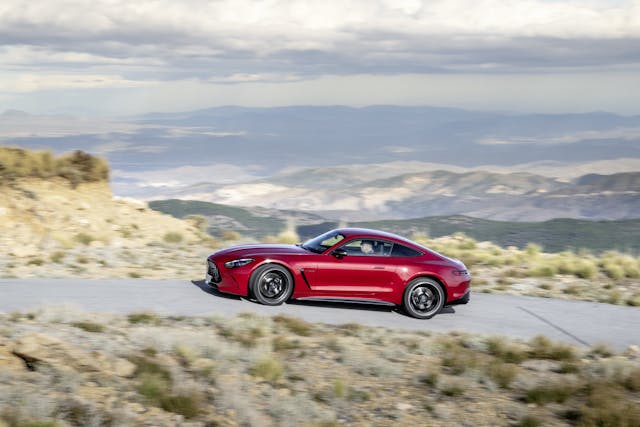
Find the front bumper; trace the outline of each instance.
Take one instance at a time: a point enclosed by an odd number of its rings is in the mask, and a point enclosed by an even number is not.
[[[217,266],[215,262],[207,258],[207,268],[205,278],[205,283],[208,285],[218,285],[221,281],[221,276]]]
[[[247,271],[243,268],[237,268],[232,271],[224,266],[223,260],[219,260],[208,258],[206,265],[205,283],[210,286],[213,287],[222,292],[247,296],[247,285],[240,286],[240,283],[248,283]]]
[[[468,289],[462,297],[456,300],[447,303],[448,306],[455,305],[467,304],[470,301],[471,289]]]

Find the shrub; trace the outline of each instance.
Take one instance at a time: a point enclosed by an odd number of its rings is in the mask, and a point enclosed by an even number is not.
[[[61,263],[63,259],[66,255],[65,252],[61,251],[56,251],[52,253],[50,257],[50,260],[55,263]]]
[[[516,425],[518,427],[538,427],[542,425],[542,422],[537,418],[533,416],[529,415],[524,415],[526,416],[522,417]]]
[[[234,230],[224,230],[221,234],[221,239],[227,241],[235,241],[241,239],[241,234]]]
[[[290,331],[298,335],[303,336],[310,336],[312,332],[312,325],[305,321],[297,318],[291,317],[284,315],[276,315],[273,319],[276,324],[284,327]]]
[[[552,277],[556,275],[558,271],[555,266],[548,264],[537,264],[539,265],[534,265],[530,267],[529,274],[534,277]]]
[[[163,239],[166,243],[170,243],[175,244],[180,243],[183,241],[183,237],[181,233],[177,232],[168,232],[164,235]]]
[[[98,323],[86,321],[81,321],[83,322],[76,322],[72,323],[72,327],[73,326],[88,332],[97,333],[103,332],[105,329],[104,325]]]
[[[79,243],[84,245],[88,245],[96,239],[92,236],[88,234],[82,232],[77,234],[74,238],[75,241]]]
[[[154,324],[156,325],[160,323],[160,319],[155,313],[147,312],[139,312],[137,313],[132,313],[127,316],[129,323],[134,324]]]
[[[300,342],[296,340],[292,340],[282,335],[278,335],[272,339],[272,346],[273,350],[277,352],[300,348],[301,346]]]
[[[640,368],[636,368],[627,374],[623,384],[629,391],[636,392],[640,391]]]
[[[592,261],[587,260],[583,259],[578,262],[574,268],[574,276],[585,279],[592,279],[596,277],[598,272],[597,268]]]
[[[451,374],[456,375],[460,375],[468,369],[473,368],[477,365],[478,359],[475,351],[461,346],[458,342],[447,341],[444,343],[443,354],[441,361],[442,366],[446,367]]]
[[[574,387],[565,383],[558,383],[554,384],[547,384],[535,387],[527,391],[525,399],[527,403],[533,403],[542,405],[550,402],[563,403],[574,393],[575,389]]]
[[[190,419],[198,416],[201,411],[201,399],[197,394],[193,393],[191,394],[179,394],[162,396],[159,401],[159,406],[166,411],[183,415],[185,418]]]
[[[555,343],[543,336],[536,336],[530,342],[530,347],[529,356],[532,358],[543,359],[547,359],[559,361],[572,361],[576,359],[576,354],[573,348],[567,344]]]
[[[636,307],[640,306],[640,293],[636,293],[630,297],[626,300],[626,304],[629,306],[633,306]]]
[[[534,243],[528,243],[525,249],[525,253],[526,253],[528,257],[535,257],[539,255],[542,251],[542,247],[538,244]]]
[[[266,356],[258,361],[250,370],[250,373],[255,376],[260,377],[268,381],[273,382],[277,381],[281,377],[283,373],[283,367],[279,361],[269,356]]]
[[[640,425],[640,410],[637,404],[633,404],[627,399],[622,390],[617,387],[602,383],[596,383],[587,385],[588,396],[586,404],[581,407],[577,417],[581,426],[636,426]]]
[[[508,389],[517,374],[517,368],[514,364],[498,363],[494,363],[489,365],[488,372],[489,377],[491,378],[493,382],[503,389]]]
[[[451,397],[455,397],[460,396],[464,394],[464,388],[461,384],[455,383],[452,382],[442,386],[440,390],[445,396]]]
[[[435,387],[437,384],[439,375],[435,370],[424,375],[419,377],[419,382],[430,387]]]
[[[108,181],[109,175],[109,167],[106,161],[81,151],[76,151],[56,158],[50,151],[36,151],[12,147],[0,147],[0,181],[10,181],[20,178],[43,178],[60,177],[66,179],[74,186],[84,182]]]
[[[28,265],[42,266],[44,264],[44,260],[40,258],[36,258],[28,261],[27,264]]]

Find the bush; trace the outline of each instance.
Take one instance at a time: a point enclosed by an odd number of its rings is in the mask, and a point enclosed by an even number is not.
[[[74,238],[75,241],[84,245],[89,245],[92,241],[96,240],[94,237],[88,234],[82,232],[77,234]]]
[[[258,361],[250,370],[250,373],[254,376],[260,377],[268,381],[273,382],[277,381],[282,375],[284,370],[280,362],[277,360],[269,356],[266,356]]]
[[[576,354],[573,347],[565,344],[555,343],[543,336],[536,336],[530,342],[530,346],[529,357],[540,359],[547,359],[559,361],[572,361],[576,359]]]
[[[234,230],[224,230],[221,234],[221,239],[225,241],[235,241],[240,239],[242,235],[238,232]]]
[[[563,383],[557,383],[555,384],[547,384],[533,388],[527,391],[525,399],[527,403],[533,403],[541,405],[552,402],[559,403],[563,403],[573,394],[575,390],[573,386]]]
[[[515,378],[517,374],[517,368],[514,364],[500,363],[492,363],[488,368],[488,374],[492,381],[496,384],[503,389],[508,389]]]
[[[129,323],[134,324],[152,324],[156,325],[160,323],[159,317],[155,313],[147,312],[140,312],[138,313],[132,313],[127,316]]]
[[[56,158],[50,151],[35,151],[11,147],[0,147],[0,181],[11,181],[21,178],[44,178],[59,177],[68,180],[74,187],[85,182],[92,182],[109,181],[109,166],[105,160],[80,151],[76,151]]]
[[[164,235],[163,240],[167,243],[171,243],[175,244],[180,243],[183,241],[183,237],[181,233],[177,232],[168,232]]]
[[[50,260],[55,263],[61,263],[63,259],[66,255],[65,252],[61,251],[56,251],[52,253],[50,257]]]
[[[539,419],[535,417],[530,415],[525,415],[527,416],[522,417],[516,425],[518,427],[538,427],[542,425],[542,423]]]
[[[284,315],[276,315],[273,319],[276,324],[284,327],[290,331],[298,335],[303,336],[310,336],[312,331],[312,325],[306,321],[296,318],[291,317]]]
[[[201,411],[201,398],[196,394],[178,394],[174,395],[171,395],[160,397],[159,406],[166,411],[182,415],[188,419],[196,417]]]
[[[96,333],[103,332],[105,329],[104,325],[92,322],[86,321],[82,321],[84,322],[76,322],[72,323],[72,326],[84,330],[88,332]]]
[[[622,390],[617,387],[602,383],[596,383],[587,385],[587,403],[580,408],[578,415],[579,424],[583,426],[636,426],[640,425],[640,410],[637,404],[633,404],[627,399]]]

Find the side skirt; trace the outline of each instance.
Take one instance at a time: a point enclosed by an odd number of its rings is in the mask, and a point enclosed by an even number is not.
[[[360,298],[350,298],[328,297],[300,297],[295,300],[305,301],[324,302],[354,303],[359,304],[378,305],[395,307],[396,305],[392,303],[385,301],[372,299]]]

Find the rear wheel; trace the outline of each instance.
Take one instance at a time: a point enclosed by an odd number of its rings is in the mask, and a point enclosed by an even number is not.
[[[287,269],[282,266],[275,264],[266,264],[255,270],[251,277],[250,284],[252,293],[256,300],[262,304],[272,306],[279,305],[288,300],[293,292],[293,278]]]
[[[438,313],[444,305],[445,299],[445,295],[441,285],[436,281],[426,277],[412,280],[406,287],[403,299],[403,306],[405,310],[410,316],[422,319],[429,319]]]

